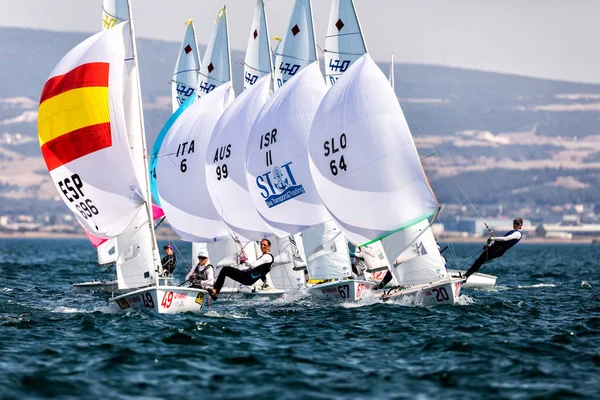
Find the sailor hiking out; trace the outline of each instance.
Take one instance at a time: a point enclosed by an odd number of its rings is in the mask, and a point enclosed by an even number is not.
[[[238,269],[234,267],[223,267],[220,272],[216,282],[212,289],[208,289],[209,294],[213,300],[217,299],[220,291],[227,277],[246,286],[253,285],[259,278],[266,282],[267,278],[266,276],[272,268],[274,262],[274,258],[270,253],[271,244],[269,240],[263,239],[260,243],[262,254],[257,260],[252,263],[246,263],[247,268],[243,270]]]
[[[498,237],[489,237],[487,243],[484,247],[484,250],[481,254],[465,274],[466,278],[477,272],[484,263],[496,258],[503,256],[506,251],[515,245],[521,240],[522,236],[521,230],[523,222],[522,218],[515,218],[513,221],[513,230],[507,232],[504,236]]]

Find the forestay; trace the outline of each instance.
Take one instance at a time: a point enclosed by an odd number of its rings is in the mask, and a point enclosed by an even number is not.
[[[205,161],[209,138],[219,118],[234,99],[235,94],[229,81],[197,101],[186,110],[173,124],[169,130],[161,147],[157,166],[158,192],[163,209],[173,229],[184,241],[214,241],[228,236],[228,232],[213,204],[209,196],[205,175]]]
[[[257,210],[275,235],[281,238],[298,232],[310,226],[324,222],[332,218],[323,205],[312,180],[308,163],[308,136],[314,115],[327,90],[317,63],[313,63],[299,73],[269,99],[261,111],[251,129],[246,152],[247,185]]]
[[[124,231],[143,204],[143,197],[140,183],[136,177],[123,110],[123,61],[125,57],[124,30],[130,28],[124,23],[112,30],[96,34],[71,50],[57,65],[45,85],[41,96],[38,117],[38,132],[42,154],[54,183],[66,204],[86,230],[96,236],[113,237]]]
[[[270,50],[267,24],[263,0],[257,0],[256,8],[248,42],[246,52],[244,63],[244,90],[255,83],[263,76],[272,74],[272,58]]]
[[[354,4],[353,0],[333,0],[331,8],[324,49],[326,82],[330,85],[334,85],[340,75],[348,69],[350,65],[367,52],[367,48],[364,39]]]
[[[303,68],[317,60],[315,37],[311,5],[311,0],[296,0],[294,6],[286,34],[283,40],[277,47],[275,54],[275,67],[274,65],[276,88],[280,87]]]
[[[210,196],[216,209],[225,223],[240,236],[240,241],[257,240],[263,238],[269,231],[268,227],[260,217],[255,208],[248,190],[245,167],[245,155],[250,129],[260,110],[268,98],[269,94],[270,81],[269,76],[264,76],[254,85],[243,92],[225,111],[218,122],[210,138],[206,159],[206,178]]]
[[[200,61],[194,27],[192,19],[186,22],[186,31],[175,67],[171,81],[172,95],[172,104],[174,113],[185,101],[196,93],[196,89],[198,85],[198,76],[200,68]]]
[[[435,214],[439,206],[426,178],[407,124],[394,92],[385,76],[375,64],[369,55],[365,54],[348,69],[328,92],[319,107],[311,127],[309,142],[309,151],[311,172],[322,200],[352,242],[363,244],[380,239],[396,231],[402,230]]]
[[[197,90],[198,97],[201,97],[209,93],[217,87],[227,82],[231,82],[231,64],[226,9],[224,6],[218,14],[213,32],[207,46],[200,70],[199,82]]]

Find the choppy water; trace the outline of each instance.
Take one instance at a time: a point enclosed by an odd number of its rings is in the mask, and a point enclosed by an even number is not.
[[[163,316],[146,311],[120,312],[100,295],[72,293],[68,282],[86,281],[98,274],[88,241],[82,240],[0,239],[0,397],[6,399],[29,398],[198,398],[206,394],[214,398],[271,398],[276,399],[417,398],[599,398],[600,386],[600,245],[548,245],[518,244],[505,257],[483,267],[482,272],[498,275],[498,287],[491,291],[464,290],[458,305],[428,308],[376,303],[357,307],[319,301],[303,296],[268,302],[238,300],[214,302],[207,313]],[[477,252],[480,245],[454,245],[459,261]],[[182,279],[186,272],[180,261],[176,275]],[[190,254],[189,244],[179,245],[184,254]]]

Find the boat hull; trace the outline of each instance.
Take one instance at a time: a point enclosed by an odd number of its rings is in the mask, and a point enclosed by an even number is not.
[[[454,305],[459,296],[464,279],[458,278],[452,278],[446,280],[420,285],[416,285],[408,287],[400,287],[393,289],[382,296],[383,301],[395,300],[408,301],[417,305],[427,306],[443,304]]]
[[[244,298],[263,299],[272,299],[279,298],[283,296],[285,292],[284,290],[272,288],[268,289],[252,291],[251,288],[241,287],[238,293],[242,295]]]
[[[473,273],[467,280],[463,285],[462,288],[469,289],[488,289],[494,287],[496,283],[497,278],[496,276],[480,273]],[[458,276],[459,273],[464,274],[466,271],[452,270],[448,270],[448,273],[452,276]]]
[[[336,281],[317,284],[307,289],[308,293],[317,297],[325,297],[345,301],[357,301],[365,297],[370,296],[371,289],[375,286],[375,283],[363,280],[358,280],[350,279],[352,280]]]
[[[110,281],[95,281],[76,283],[71,285],[74,290],[82,292],[83,291],[106,292],[112,292],[118,289],[118,284],[116,280]]]
[[[121,310],[132,309],[150,309],[161,314],[174,314],[186,312],[200,312],[208,298],[208,294],[206,290],[194,288],[174,286],[152,286],[121,295],[112,299],[118,306]]]

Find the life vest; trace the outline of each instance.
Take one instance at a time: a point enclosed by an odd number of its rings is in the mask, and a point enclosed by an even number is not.
[[[269,263],[263,264],[254,268],[251,269],[252,278],[264,277],[269,273],[272,268],[274,262],[274,258],[270,253],[266,253],[261,256],[262,257],[266,255],[270,256],[271,260]]]
[[[510,235],[514,233],[515,232],[519,232],[520,236],[518,239],[512,239],[508,241],[496,241],[490,249],[494,251],[496,253],[500,255],[502,255],[509,249],[515,245],[520,241],[522,237],[522,233],[520,231],[516,230],[511,230],[504,235],[505,237]]]
[[[198,270],[198,266],[196,267],[197,269],[197,275],[199,278],[199,279],[203,281],[208,280],[208,276],[207,272],[208,268],[215,268],[211,265],[213,264],[207,264],[205,267],[200,270]]]

